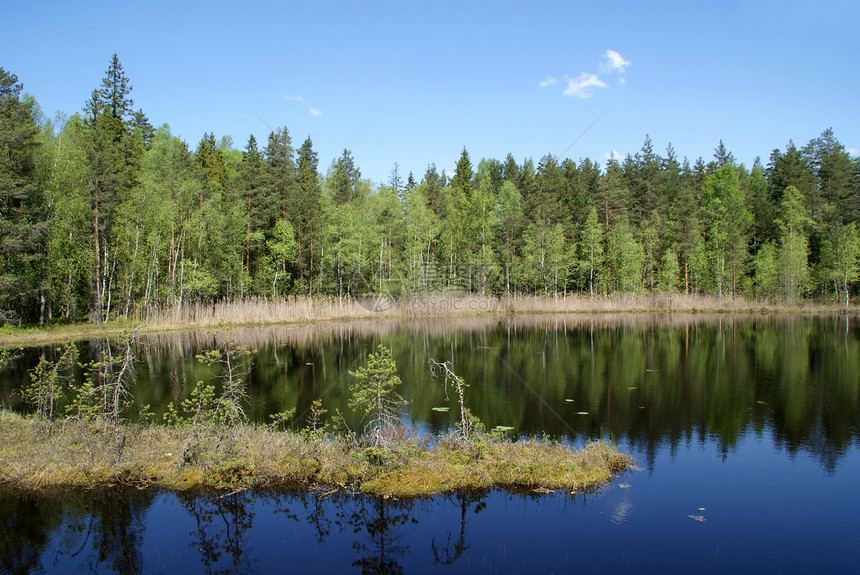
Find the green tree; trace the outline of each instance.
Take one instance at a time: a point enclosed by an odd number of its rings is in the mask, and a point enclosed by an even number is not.
[[[22,86],[14,75],[0,68],[0,271],[0,323],[17,318],[26,322],[38,318],[43,323],[46,296],[42,279],[44,275],[45,219],[47,206],[35,174],[39,129],[34,120],[34,102],[20,98]]]
[[[263,239],[263,231],[265,227],[264,218],[260,215],[263,192],[263,164],[264,160],[262,152],[258,149],[256,137],[251,135],[245,148],[239,168],[239,189],[244,209],[245,230],[244,239],[244,253],[243,262],[245,277],[245,284],[249,283],[254,274],[252,267],[252,258],[256,265]]]
[[[407,232],[405,240],[405,251],[408,287],[410,292],[414,293],[433,290],[439,287],[433,283],[436,278],[434,265],[436,236],[438,221],[435,213],[430,209],[426,195],[427,184],[423,182],[407,192],[405,199],[405,208],[404,221]]]
[[[267,242],[268,254],[271,259],[273,275],[272,284],[272,296],[282,293],[290,286],[291,275],[288,270],[294,261],[298,250],[298,246],[293,228],[289,220],[281,219],[276,222],[271,238]],[[278,291],[277,286],[279,279],[285,287]]]
[[[781,230],[780,269],[783,286],[783,298],[791,301],[799,299],[808,290],[809,276],[808,260],[809,254],[808,241],[804,229],[810,222],[802,196],[799,190],[793,186],[789,186],[784,192],[782,204],[782,218],[779,223]]]
[[[761,298],[776,298],[780,291],[779,271],[778,264],[778,255],[773,241],[769,241],[760,247],[755,258],[755,273],[756,295]]]
[[[730,165],[725,165],[706,177],[703,184],[704,210],[706,221],[706,239],[712,273],[718,295],[722,298],[726,281],[729,283],[729,293],[734,296],[745,267],[748,255],[747,248],[749,228],[753,219],[745,207],[743,194],[740,188],[737,171]]]
[[[334,200],[339,204],[345,204],[356,199],[357,187],[361,179],[361,175],[360,171],[356,165],[351,151],[345,148],[341,157],[334,161],[327,177],[326,182],[326,186]]]
[[[838,287],[836,291],[841,290],[845,301],[846,309],[850,304],[850,284],[860,279],[860,234],[854,221],[848,224],[838,226],[835,258],[834,280]]]
[[[268,209],[267,218],[267,223],[270,227],[279,219],[294,219],[296,210],[295,197],[297,174],[295,160],[295,154],[289,132],[286,126],[270,132],[265,153],[266,159],[264,176]]]
[[[581,267],[586,271],[589,296],[593,299],[595,291],[595,287],[599,286],[600,274],[600,269],[602,269],[604,256],[604,248],[603,241],[604,231],[598,217],[596,208],[592,207],[585,222],[581,238],[582,247],[581,252],[583,258],[580,263]]]
[[[50,295],[48,303],[48,317],[55,315],[67,321],[79,321],[90,306],[90,279],[94,255],[91,245],[92,236],[91,205],[87,160],[85,128],[80,116],[76,114],[69,118],[52,140],[52,153],[49,159],[51,168],[47,179],[46,192],[51,210],[48,222],[46,254],[46,282]]]
[[[85,125],[87,138],[87,160],[91,205],[93,267],[90,280],[91,286],[89,317],[91,322],[98,323],[105,320],[106,306],[110,296],[115,259],[110,249],[110,231],[114,209],[125,199],[124,195],[135,183],[136,171],[140,161],[143,148],[135,145],[132,124],[133,115],[131,93],[132,87],[115,53],[99,88],[94,90],[85,107]]]
[[[664,252],[661,266],[658,273],[658,282],[659,290],[665,293],[674,293],[677,289],[680,267],[679,267],[677,255],[674,250],[670,248]]]
[[[313,150],[312,140],[309,136],[298,150],[297,165],[297,186],[295,202],[295,208],[293,212],[293,224],[296,230],[297,239],[299,280],[307,285],[308,296],[313,294],[313,283],[312,279],[315,262],[321,258],[321,251],[323,247],[322,234],[322,192],[318,166],[319,161],[317,152]],[[320,256],[316,257],[317,251],[320,251]]]
[[[607,260],[613,270],[612,279],[614,290],[620,293],[630,293],[642,291],[644,252],[642,245],[636,240],[628,223],[623,220],[618,220],[611,228],[608,235],[607,250]]]
[[[497,205],[498,217],[496,231],[496,244],[494,250],[501,262],[501,266],[504,270],[505,294],[509,295],[517,289],[515,271],[518,267],[518,259],[522,247],[525,222],[520,194],[512,180],[505,179],[500,190]]]
[[[222,191],[225,187],[228,179],[227,167],[223,149],[219,145],[216,140],[214,133],[207,132],[203,136],[194,155],[197,170],[202,183],[204,187],[215,188]],[[203,201],[201,198],[201,205]]]
[[[379,344],[377,350],[369,354],[365,365],[348,374],[354,379],[350,387],[352,394],[348,405],[367,419],[365,437],[372,447],[384,446],[390,442],[392,431],[400,422],[400,406],[406,403],[394,389],[402,383],[397,373],[397,368],[390,349]]]

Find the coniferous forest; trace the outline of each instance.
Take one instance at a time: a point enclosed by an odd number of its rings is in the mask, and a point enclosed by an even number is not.
[[[538,159],[472,159],[464,147],[453,174],[440,173],[431,162],[424,174],[400,174],[396,164],[386,184],[364,180],[349,149],[323,169],[309,136],[297,147],[285,126],[272,131],[264,143],[251,136],[241,150],[229,138],[206,133],[194,147],[172,135],[168,126],[153,127],[142,109],[134,109],[130,82],[115,54],[103,79],[77,113],[62,121],[48,120],[11,71],[0,69],[0,323],[95,322],[128,317],[143,308],[255,297],[312,296],[358,296],[376,293],[582,294],[592,296],[638,293],[681,293],[795,302],[805,298],[849,304],[860,286],[860,159],[851,156],[829,128],[803,146],[790,142],[749,167],[738,162],[720,140],[711,158],[688,160],[671,147],[657,151],[647,135],[639,152],[601,164],[546,155]]]

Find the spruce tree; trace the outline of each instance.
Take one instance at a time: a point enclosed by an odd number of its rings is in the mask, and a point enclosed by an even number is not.
[[[0,271],[0,324],[14,320],[24,321],[43,320],[45,295],[42,289],[46,207],[44,196],[37,183],[35,169],[35,156],[38,145],[37,137],[39,129],[34,120],[33,102],[20,97],[22,86],[14,75],[0,68]]]
[[[133,101],[130,96],[132,87],[115,53],[99,88],[94,90],[85,106],[85,123],[87,138],[87,155],[91,201],[91,214],[93,241],[93,268],[91,272],[91,293],[89,311],[90,322],[97,323],[103,321],[108,291],[111,285],[112,263],[109,242],[111,222],[114,209],[123,200],[126,193],[134,184],[141,158],[141,149],[132,144],[132,111]]]

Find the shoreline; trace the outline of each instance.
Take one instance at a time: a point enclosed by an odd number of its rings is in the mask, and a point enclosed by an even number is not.
[[[0,348],[70,342],[75,340],[117,336],[134,329],[147,334],[226,327],[263,327],[317,324],[334,321],[362,321],[425,318],[458,318],[519,315],[644,314],[664,314],[689,313],[777,315],[860,315],[860,307],[853,305],[849,307],[835,303],[801,302],[793,304],[751,301],[740,298],[718,300],[709,296],[662,295],[650,294],[590,298],[578,295],[560,296],[523,296],[500,298],[493,296],[439,295],[408,298],[384,307],[378,298],[351,299],[296,297],[270,301],[262,299],[187,306],[170,310],[155,310],[143,317],[115,320],[100,324],[80,323],[22,327],[7,326],[0,328]]]

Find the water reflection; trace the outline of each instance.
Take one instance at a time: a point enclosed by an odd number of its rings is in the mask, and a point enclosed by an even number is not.
[[[458,410],[440,411],[432,408],[452,406],[452,394],[429,376],[428,359],[449,360],[469,384],[465,403],[488,427],[509,426],[519,435],[549,436],[575,442],[605,436],[631,445],[646,457],[639,463],[651,467],[660,448],[675,453],[680,446],[714,440],[722,457],[729,457],[742,437],[773,431],[778,448],[792,454],[810,452],[832,473],[857,437],[860,414],[860,333],[854,321],[845,317],[807,317],[616,314],[600,315],[532,316],[332,322],[310,325],[233,329],[228,337],[256,351],[248,383],[251,399],[247,411],[255,421],[266,422],[270,414],[295,409],[295,425],[302,425],[313,401],[320,399],[330,418],[341,412],[353,429],[359,424],[348,405],[348,375],[379,342],[392,347],[409,404],[402,416],[423,432],[442,433],[451,427]],[[138,348],[139,367],[134,397],[160,415],[169,403],[186,399],[197,381],[213,381],[213,369],[194,360],[196,354],[219,345],[225,334],[196,331],[151,335]],[[21,408],[15,396],[40,354],[57,354],[52,347],[28,350],[14,369],[0,372],[0,401]],[[81,361],[86,361],[92,349],[108,354],[114,342],[99,342],[99,346],[83,346]]]
[[[315,535],[317,546],[329,544],[338,550],[337,562],[366,574],[404,573],[403,561],[411,562],[416,554],[432,554],[434,564],[453,566],[469,547],[466,526],[468,515],[482,510],[488,493],[457,494],[429,500],[398,500],[341,493],[307,492],[234,492],[200,491],[173,494],[151,491],[121,490],[97,493],[27,494],[0,493],[3,527],[0,542],[0,573],[24,573],[82,571],[131,574],[174,570],[180,565],[186,570],[211,574],[266,572],[288,560],[291,568],[300,572],[312,571],[314,558],[305,545],[268,546],[260,551],[255,542],[271,531],[289,532],[285,524],[303,525]],[[432,512],[446,517],[446,508],[459,515],[460,526],[425,540],[414,533],[420,516],[427,520]],[[168,538],[159,533],[160,517],[166,514],[174,528]]]
[[[253,554],[254,550],[248,543],[248,531],[253,525],[254,514],[250,498],[246,492],[221,493],[217,492],[193,492],[176,495],[185,511],[194,521],[194,527],[189,534],[189,547],[199,552],[201,564],[205,567],[205,572],[210,574],[233,573],[250,573],[254,564]]]
[[[61,494],[5,494],[0,497],[0,519],[2,526],[0,544],[0,563],[6,573],[34,573],[48,571],[69,563],[74,563],[93,573],[103,567],[115,573],[132,574],[142,573],[144,562],[141,550],[146,512],[153,500],[153,494],[145,491],[119,490],[108,494],[65,493]]]

